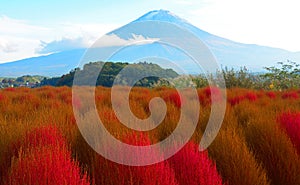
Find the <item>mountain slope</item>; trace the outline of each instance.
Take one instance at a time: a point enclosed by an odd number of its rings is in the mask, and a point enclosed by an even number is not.
[[[79,50],[74,50],[61,52],[52,54],[45,56],[36,57],[30,58],[8,63],[0,64],[0,76],[5,77],[18,77],[24,75],[29,75],[54,76],[60,76],[67,73],[71,70],[75,68],[78,64],[81,58],[85,51],[85,49],[77,49]]]
[[[170,34],[170,30],[155,30],[155,28],[138,27],[132,30],[132,25],[147,21],[157,21],[171,23],[176,25],[196,35],[202,42],[206,44],[218,61],[222,66],[235,67],[245,66],[253,71],[261,71],[263,67],[273,65],[277,62],[287,60],[300,61],[300,52],[291,52],[281,49],[255,45],[238,43],[206,32],[194,26],[187,21],[175,15],[168,11],[162,10],[156,10],[148,13],[128,24],[107,34],[108,35],[114,35],[124,40],[133,39],[137,36],[141,36],[145,38],[153,38],[160,34]],[[59,76],[68,72],[77,67],[86,49],[76,49],[78,50],[64,51],[44,56],[36,57],[8,63],[0,64],[0,76],[9,76],[13,77],[17,76],[26,75]],[[146,56],[151,56],[155,63],[155,57],[167,58],[170,61],[174,61],[181,65],[185,66],[185,70],[189,73],[197,73],[200,71],[194,70],[194,66],[185,65],[186,57],[179,50],[166,45],[160,44],[157,42],[147,44],[134,46],[125,48],[124,51],[117,53],[109,59],[112,61],[122,61],[132,63]],[[95,53],[90,56],[84,62],[104,60]],[[114,47],[105,47],[99,51],[108,53],[114,50]]]
[[[194,34],[204,42],[209,48],[215,56],[219,63],[224,66],[235,67],[246,66],[251,69],[257,71],[261,71],[263,67],[273,65],[277,62],[284,61],[288,59],[296,61],[300,61],[300,52],[290,52],[282,49],[263,46],[256,45],[252,44],[245,44],[236,42],[211,34],[200,29],[194,26],[185,20],[180,18],[168,11],[162,10],[156,10],[148,13],[132,22],[151,21],[155,20],[169,22],[177,25],[186,29]]]

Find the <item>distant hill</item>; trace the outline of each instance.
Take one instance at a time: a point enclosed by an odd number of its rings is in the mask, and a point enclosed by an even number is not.
[[[67,73],[76,67],[85,51],[85,49],[76,49],[78,50],[73,50],[60,52],[44,56],[30,58],[8,63],[0,64],[0,77],[19,77],[25,75],[36,75],[52,77],[56,76],[60,76]]]
[[[147,74],[147,72],[151,72],[155,76],[150,76],[146,78],[140,80],[135,83],[136,86],[142,86],[147,87],[151,86],[156,83],[163,78],[172,78],[178,77],[177,73],[171,69],[162,69],[159,65],[145,62],[141,63],[132,64],[117,62],[90,62],[92,63],[84,64],[83,69],[77,68],[72,70],[67,74],[57,77],[45,79],[41,81],[41,85],[64,86],[72,86],[75,72],[80,76],[81,85],[95,85],[100,86],[111,87],[115,81],[120,85],[127,85],[133,83],[138,78],[140,74]],[[92,80],[96,76],[98,76],[96,84],[91,84]],[[100,68],[101,69],[100,76],[99,74]],[[121,72],[122,76],[118,76]],[[161,76],[162,78],[158,78],[157,76]]]
[[[205,43],[216,58],[220,65],[224,66],[237,68],[245,66],[254,72],[261,72],[265,66],[272,66],[280,61],[285,61],[288,59],[296,62],[300,62],[300,52],[290,52],[282,49],[256,45],[252,44],[245,44],[232,41],[209,33],[194,26],[187,21],[182,19],[168,11],[164,10],[155,10],[146,14],[134,21],[122,27],[107,34],[107,36],[117,36],[122,41],[126,41],[134,39],[138,36],[146,38],[156,38],[162,35],[167,35],[171,33],[178,39],[184,38],[184,35],[178,35],[167,29],[157,29],[158,23],[143,27],[132,29],[132,25],[147,21],[155,21],[171,23],[176,25],[192,33]],[[77,67],[85,52],[86,48],[74,50],[63,51],[45,56],[31,58],[3,64],[0,64],[0,76],[15,77],[23,75],[27,75],[58,76],[64,74]],[[169,46],[163,45],[158,42],[155,42],[143,45],[137,45],[123,49],[127,52],[119,53],[111,57],[109,61],[122,61],[130,63],[136,62],[136,60],[147,56],[161,57],[176,62],[186,70],[189,74],[196,74],[200,71],[189,64],[186,57],[176,49]],[[87,63],[91,61],[106,61],[96,53],[84,59],[83,63]],[[111,47],[103,47],[99,52],[106,52],[114,49],[112,45]]]
[[[28,75],[25,75],[20,77],[14,78],[6,78],[0,77],[0,88],[11,87],[18,87],[22,86],[29,87],[34,87],[39,86],[40,83],[45,77],[37,75],[32,76]]]

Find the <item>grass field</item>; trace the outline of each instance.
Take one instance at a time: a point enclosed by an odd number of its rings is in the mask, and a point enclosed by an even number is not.
[[[252,90],[235,88],[227,89],[227,105],[222,127],[216,138],[206,151],[199,152],[198,147],[210,115],[211,105],[211,93],[218,93],[218,88],[207,88],[197,89],[199,98],[193,101],[200,101],[201,106],[199,119],[197,127],[190,141],[180,151],[170,158],[162,162],[147,166],[136,167],[123,165],[110,161],[95,152],[87,143],[80,133],[73,113],[72,100],[72,89],[68,87],[46,87],[32,89],[24,88],[7,88],[0,91],[0,172],[1,184],[9,185],[38,184],[85,184],[109,185],[122,184],[142,184],[151,185],[156,184],[223,185],[300,185],[300,90],[275,91]],[[97,87],[95,99],[99,115],[103,123],[109,132],[121,141],[134,145],[150,145],[161,141],[172,133],[178,123],[181,107],[186,101],[181,101],[175,89],[165,88],[133,88],[130,95],[130,106],[132,111],[139,119],[146,119],[150,114],[148,105],[151,99],[158,96],[163,98],[167,105],[167,115],[161,124],[155,129],[145,132],[132,131],[121,124],[114,113],[111,104],[109,88]],[[77,100],[73,104],[84,109],[85,103]],[[147,157],[155,157],[156,154],[152,154]],[[189,106],[192,112],[193,106]]]

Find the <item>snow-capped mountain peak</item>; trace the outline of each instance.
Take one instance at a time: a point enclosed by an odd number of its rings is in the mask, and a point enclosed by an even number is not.
[[[148,21],[156,21],[154,20],[161,21],[175,23],[188,23],[187,21],[179,17],[171,12],[167,10],[159,9],[161,10],[154,10],[147,13],[142,16],[133,22]]]

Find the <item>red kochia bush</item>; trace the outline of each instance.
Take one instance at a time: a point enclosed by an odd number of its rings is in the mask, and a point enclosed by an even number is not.
[[[245,96],[245,98],[249,100],[250,101],[256,101],[257,99],[257,95],[256,94],[252,92],[248,92]]]
[[[64,138],[57,128],[55,126],[49,125],[47,126],[43,126],[35,128],[27,132],[24,136],[10,144],[10,145],[6,152],[4,156],[5,160],[10,162],[11,158],[14,156],[18,156],[19,150],[26,150],[36,148],[42,146],[51,146],[64,147],[66,146],[66,142]]]
[[[90,184],[85,174],[82,178],[80,172],[81,170],[77,163],[71,158],[71,152],[67,149],[67,145],[65,140],[57,128],[53,126],[41,126],[43,127],[36,128],[26,134],[22,141],[19,141],[13,145],[14,152],[17,157],[12,162],[12,166],[6,183],[10,185],[25,184],[29,184],[44,185],[48,184],[59,185],[63,184],[74,185],[85,185]]]
[[[23,184],[38,185],[88,185],[90,184],[85,174],[83,177],[80,174],[80,169],[77,163],[72,160],[70,151],[69,151],[64,148],[48,146],[43,147],[39,147],[32,150],[27,150],[24,154],[21,150],[19,158],[13,161],[12,167],[9,176],[7,184],[12,185],[19,185]]]
[[[4,100],[4,98],[5,98],[3,94],[0,94],[0,101]]]
[[[167,96],[165,99],[165,100],[170,102],[174,104],[176,107],[181,108],[183,102],[184,102],[181,98],[179,94],[177,92],[173,92],[168,95]]]
[[[300,113],[293,113],[287,112],[289,113],[284,113],[280,115],[278,119],[281,125],[286,131],[292,142],[295,146],[299,154],[300,154]]]
[[[204,106],[211,105],[213,100],[213,102],[218,102],[222,101],[223,97],[223,95],[221,91],[218,87],[213,86],[211,87],[209,86],[203,89],[198,89],[198,98],[200,102],[200,104]],[[214,98],[212,101],[212,94]]]
[[[16,156],[18,154],[17,153],[20,148],[24,149],[28,149],[36,147],[50,145],[50,146],[54,146],[65,147],[66,143],[66,142],[64,138],[60,132],[55,126],[49,125],[47,126],[43,126],[36,128],[25,134],[24,138],[21,139],[23,140],[19,140],[11,145],[13,151]]]
[[[277,97],[276,96],[275,92],[269,91],[271,92],[267,92],[266,94],[269,98],[273,99]]]
[[[25,139],[25,145],[27,145],[29,147],[34,147],[47,145],[58,146],[63,147],[66,143],[66,142],[60,131],[57,128],[57,127],[49,125],[50,126],[42,126],[37,128],[26,134]]]
[[[204,89],[204,93],[205,93],[207,97],[211,96],[212,94],[216,96],[221,96],[222,94],[219,88],[217,87],[212,86],[210,87],[211,86],[207,87]]]
[[[180,184],[199,185],[222,185],[222,179],[218,173],[215,164],[209,159],[207,151],[201,152],[199,150],[199,146],[190,141],[183,149],[182,149],[176,154],[168,160],[168,161],[173,168],[175,172],[176,177]]]
[[[145,166],[128,166],[112,162],[98,155],[96,158],[96,164],[94,172],[94,176],[96,184],[114,185],[117,184],[127,185],[138,184],[152,185],[156,184],[165,185],[176,185],[178,184],[173,170],[166,161],[162,162],[151,165]],[[132,134],[123,139],[125,142],[136,146],[146,146],[151,144],[149,138],[144,134]],[[141,155],[139,152],[135,153],[136,158],[142,159],[149,157],[155,158],[159,156],[156,155],[160,155],[159,151],[153,151],[146,155]],[[125,152],[116,154],[116,155],[129,156]]]
[[[4,91],[11,92],[15,92],[16,90],[16,88],[10,87],[6,88],[5,87]]]
[[[223,96],[221,90],[217,87],[213,86],[209,87],[211,86],[207,87],[204,90],[204,94],[205,94],[207,99],[208,99],[210,105],[213,102],[211,101],[215,102],[218,102],[222,100],[223,97],[221,96]],[[212,99],[212,95],[214,98],[214,99],[213,101]]]
[[[285,92],[282,96],[283,99],[298,99],[299,97],[297,93],[298,92]]]
[[[233,106],[240,103],[241,102],[246,98],[243,96],[236,96],[238,97],[230,98],[229,97],[228,102]]]

